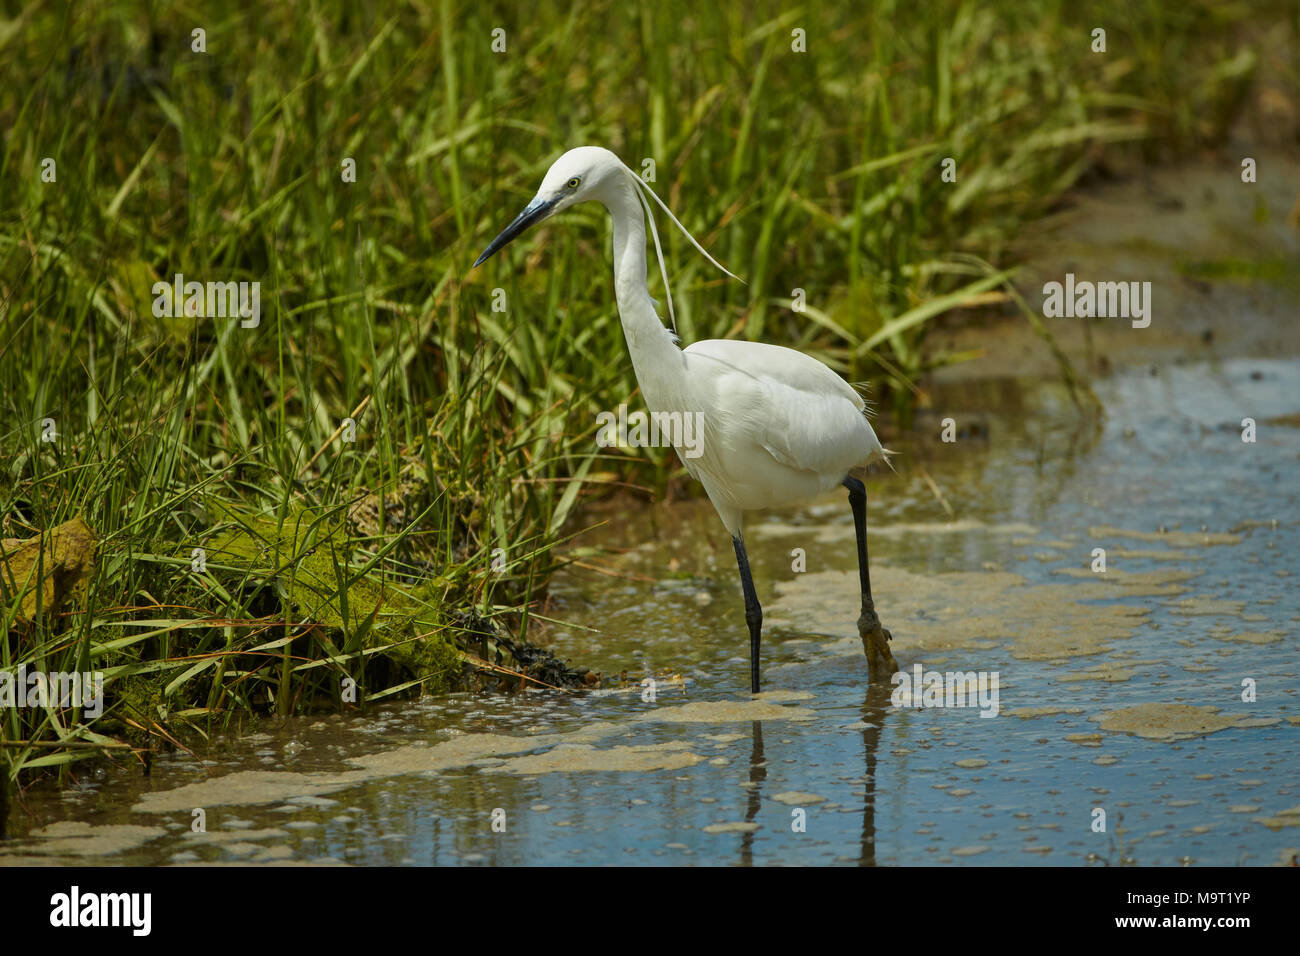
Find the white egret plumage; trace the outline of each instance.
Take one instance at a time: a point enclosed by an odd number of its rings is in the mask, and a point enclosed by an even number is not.
[[[581,201],[600,201],[612,216],[615,296],[638,384],[650,412],[693,414],[704,424],[695,458],[677,451],[689,474],[700,481],[733,541],[743,591],[750,638],[752,691],[758,693],[762,611],[756,595],[742,533],[744,512],[801,502],[844,484],[848,489],[857,538],[861,593],[859,628],[872,677],[887,676],[897,669],[887,642],[892,638],[877,619],[870,587],[865,522],[866,486],[849,472],[887,456],[867,419],[864,399],[824,363],[789,348],[748,341],[704,340],[679,349],[676,335],[663,326],[647,286],[646,225],[649,221],[674,327],[676,320],[649,196],[712,264],[732,276],[702,248],[647,185],[610,151],[599,147],[579,147],[566,152],[549,169],[535,197],[474,262],[476,267],[531,226]]]

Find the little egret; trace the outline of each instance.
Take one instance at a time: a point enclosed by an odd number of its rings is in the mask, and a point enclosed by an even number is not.
[[[873,680],[898,670],[888,645],[891,636],[877,618],[870,588],[866,531],[866,493],[864,483],[849,472],[887,456],[866,417],[864,398],[826,365],[793,349],[749,341],[705,340],[679,350],[676,335],[663,326],[647,286],[646,221],[650,226],[674,328],[675,316],[649,195],[711,264],[732,275],[702,248],[651,189],[610,151],[599,147],[579,147],[566,152],[549,168],[536,195],[475,261],[475,268],[530,227],[578,203],[593,200],[603,204],[612,217],[615,297],[638,384],[650,413],[694,414],[703,424],[703,438],[692,457],[676,449],[689,474],[700,481],[733,541],[741,581],[750,640],[752,692],[758,693],[762,611],[756,595],[742,532],[744,512],[805,501],[840,485],[847,487],[856,531],[861,593],[860,635]]]

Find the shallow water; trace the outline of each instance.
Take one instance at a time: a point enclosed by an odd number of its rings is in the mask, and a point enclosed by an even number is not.
[[[0,849],[0,862],[175,863],[206,861],[425,864],[684,863],[1272,864],[1300,843],[1300,708],[1295,557],[1300,551],[1296,472],[1300,456],[1300,361],[1243,359],[1123,371],[1094,385],[1109,414],[1103,426],[1083,423],[1057,385],[982,381],[942,389],[914,435],[901,437],[902,475],[876,475],[868,484],[873,591],[903,669],[998,673],[998,708],[893,706],[890,685],[870,685],[856,629],[857,585],[851,515],[842,494],[799,510],[755,516],[745,532],[764,611],[763,696],[747,694],[747,643],[731,544],[706,501],[618,512],[579,543],[594,550],[556,580],[547,614],[573,623],[548,632],[558,653],[604,672],[610,690],[577,695],[465,696],[385,706],[363,716],[302,719],[214,746],[206,774],[185,754],[159,760],[150,779],[125,765],[91,774],[70,790],[29,792],[13,812],[19,836]],[[958,441],[937,441],[942,417],[957,419]],[[1259,440],[1243,443],[1240,421],[1255,418]],[[1090,570],[1097,547],[1106,549],[1106,573]],[[195,807],[205,812],[206,833],[191,832]],[[1256,701],[1242,702],[1245,679],[1255,682]],[[803,549],[806,570],[794,572],[792,550]]]

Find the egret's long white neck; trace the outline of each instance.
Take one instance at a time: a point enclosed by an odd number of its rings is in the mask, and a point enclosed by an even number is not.
[[[671,333],[662,323],[647,287],[646,227],[643,209],[635,192],[636,187],[625,177],[619,176],[603,200],[613,219],[613,243],[615,290],[617,305],[637,380],[647,405],[653,411],[671,409],[685,373],[684,358]]]

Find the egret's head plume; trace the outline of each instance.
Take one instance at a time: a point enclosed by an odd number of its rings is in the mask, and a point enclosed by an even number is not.
[[[647,216],[668,303],[670,320],[675,331],[675,313],[660,241],[650,199],[657,204],[697,250],[713,265],[732,278],[738,278],[713,258],[694,238],[644,180],[623,163],[613,152],[601,147],[585,146],[571,149],[558,158],[548,171],[535,197],[506,229],[499,234],[475,262],[477,266],[530,227],[577,203],[589,200],[605,201],[611,186],[619,177],[628,179]]]

